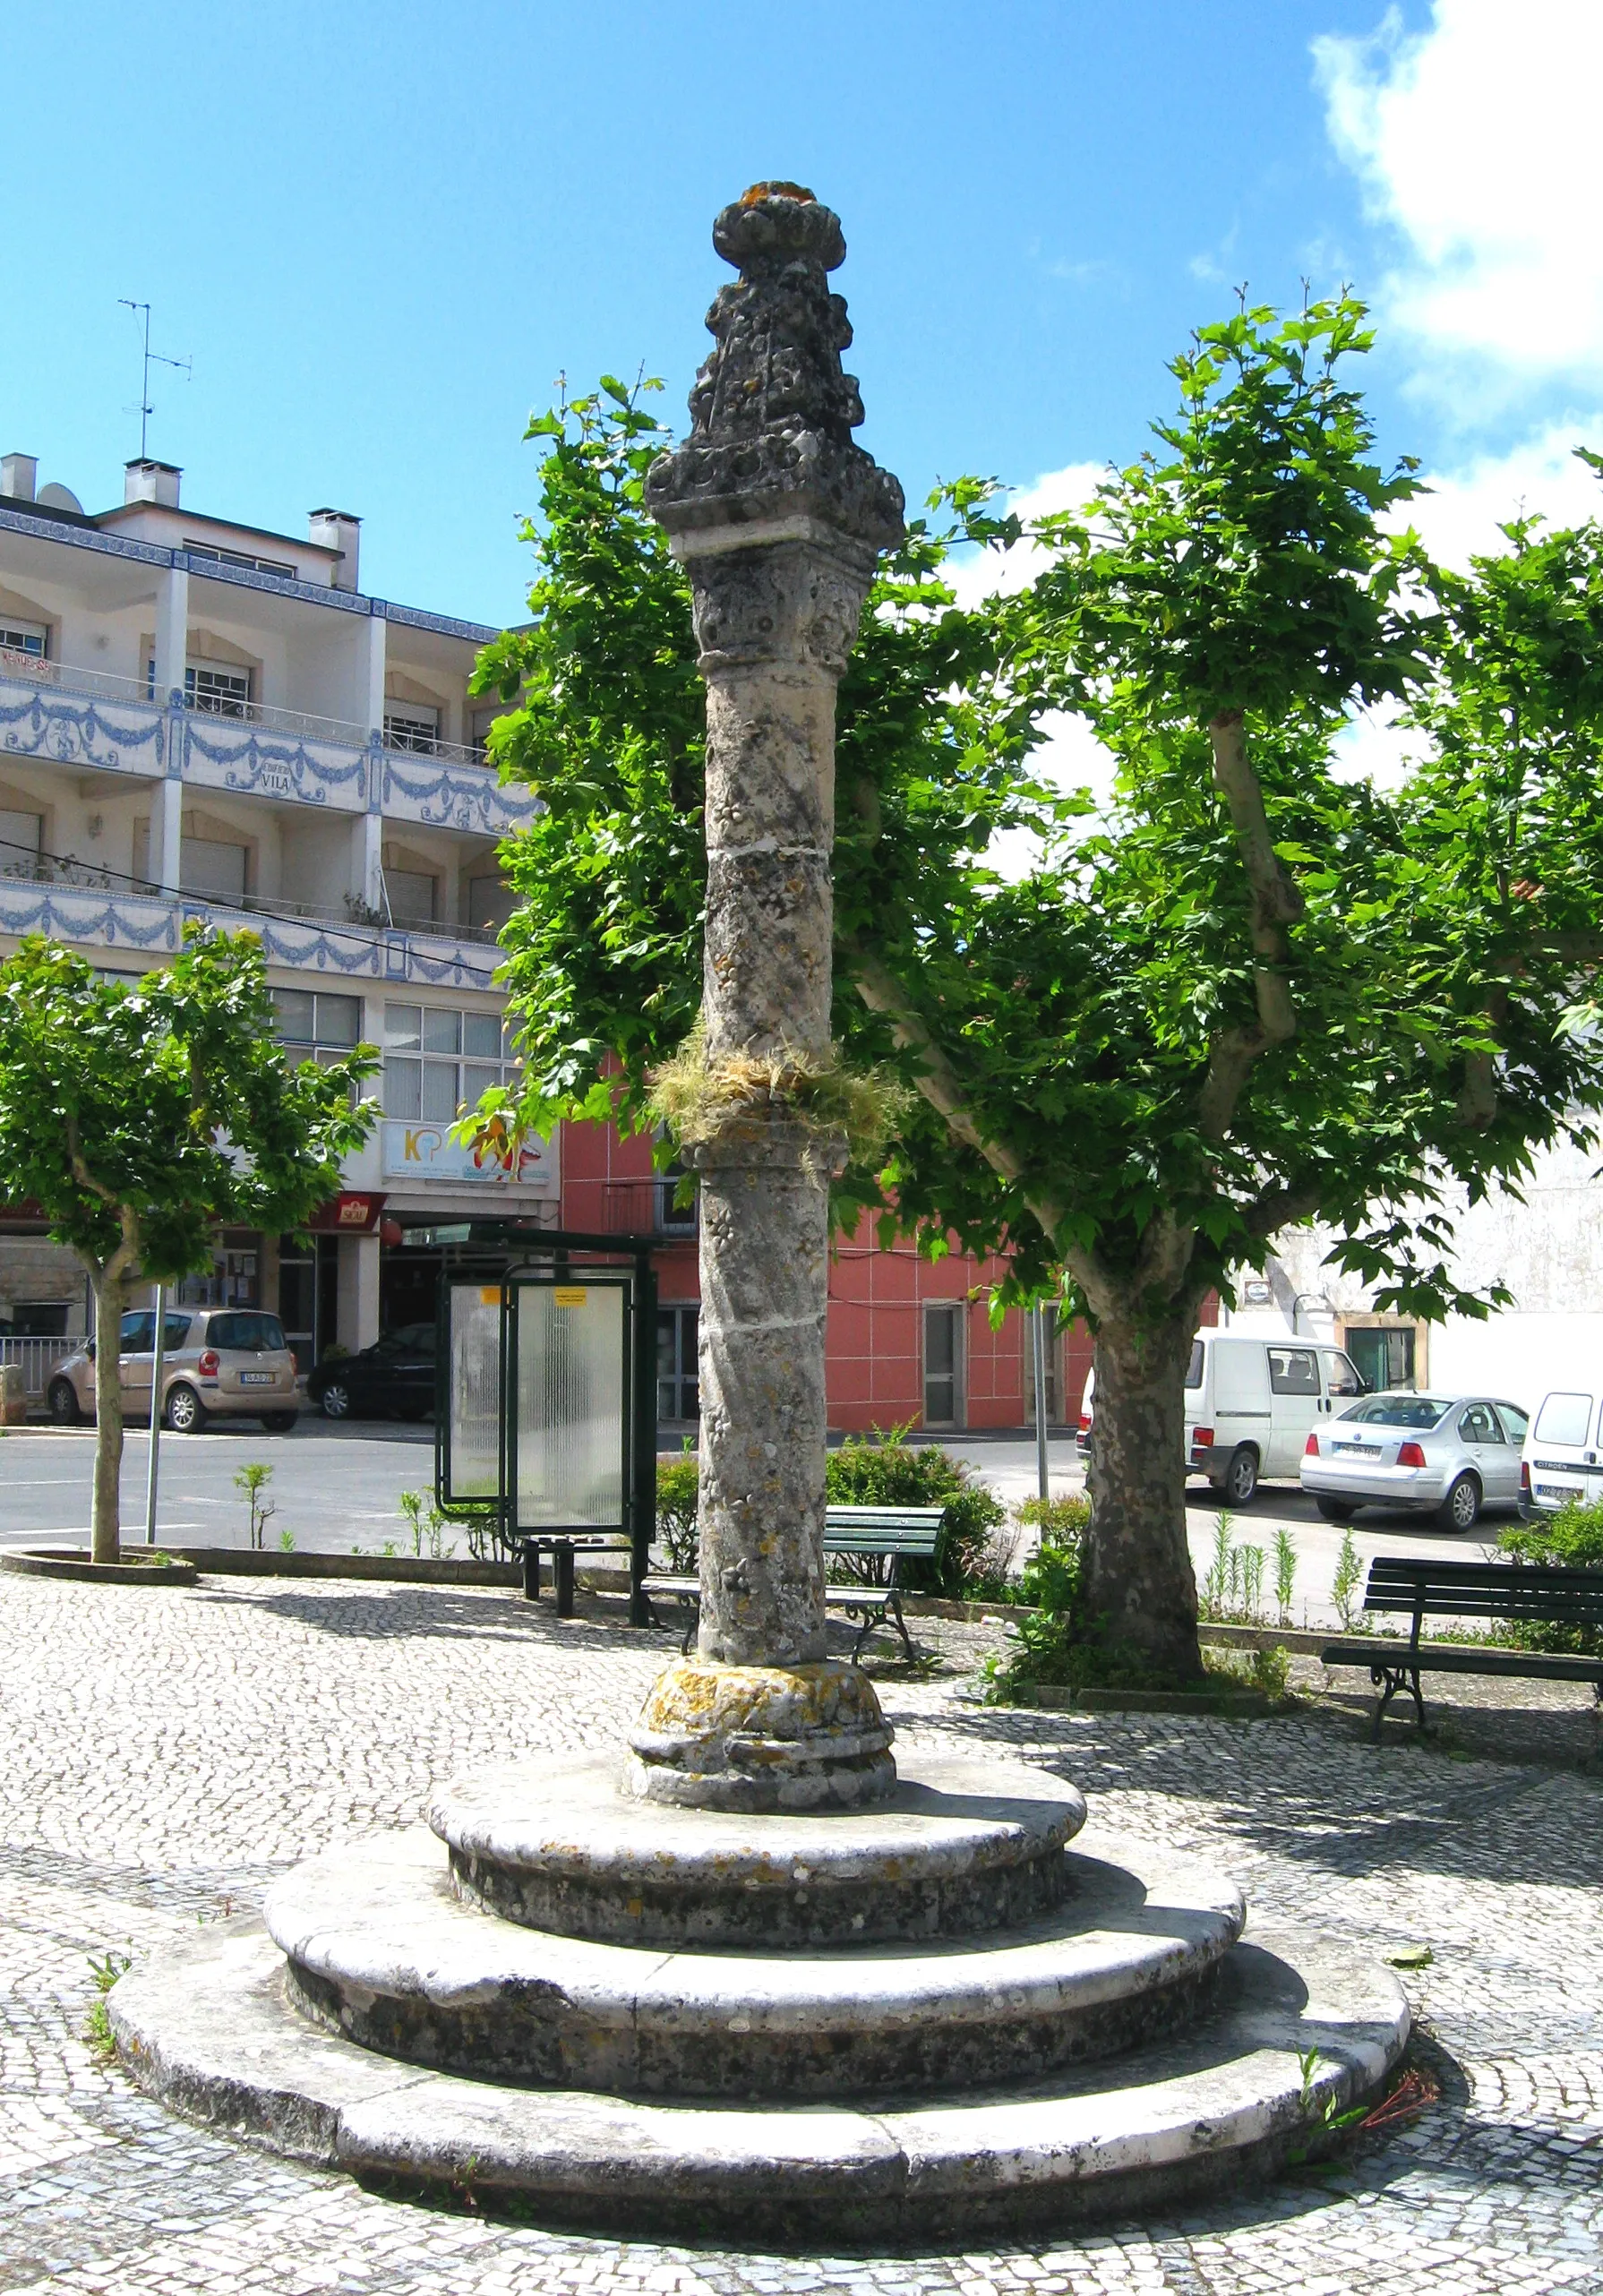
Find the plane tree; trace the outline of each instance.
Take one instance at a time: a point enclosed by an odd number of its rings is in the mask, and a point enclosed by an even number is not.
[[[1185,1682],[1201,1668],[1183,1503],[1184,1373],[1202,1299],[1264,1258],[1277,1232],[1316,1218],[1336,1233],[1335,1256],[1411,1313],[1486,1312],[1453,1272],[1451,1217],[1463,1197],[1520,1181],[1539,1145],[1587,1135],[1603,1086],[1586,1000],[1600,881],[1595,745],[1598,536],[1511,535],[1512,551],[1453,578],[1391,530],[1417,484],[1411,463],[1384,469],[1350,365],[1370,344],[1361,306],[1343,296],[1286,319],[1252,309],[1203,331],[1173,367],[1180,404],[1136,464],[1110,473],[1086,511],[1036,524],[1042,569],[1028,588],[961,609],[949,580],[951,552],[1018,539],[978,481],[946,488],[881,573],[839,696],[835,1021],[844,1062],[909,1087],[894,1143],[847,1176],[839,1216],[1009,1255],[999,1304],[1051,1293],[1093,1328],[1098,1397],[1081,1605],[1095,1661]],[[611,387],[533,425],[547,441],[531,625],[488,650],[479,681],[522,704],[501,725],[497,754],[540,791],[548,810],[507,849],[521,904],[504,938],[527,1059],[521,1113],[654,1119],[651,1077],[694,1026],[701,967],[700,696],[685,583],[640,505],[644,471],[664,437],[633,394]],[[1117,790],[1101,812],[1046,785],[1038,755],[1054,709],[1083,715],[1118,765]],[[1342,735],[1355,707],[1402,707],[1424,760],[1390,792],[1345,767]],[[990,859],[999,830],[1031,840],[1033,861],[1004,877]]]
[[[169,1282],[211,1266],[215,1230],[234,1224],[275,1233],[296,1230],[340,1187],[340,1164],[372,1128],[373,1103],[356,1100],[358,1085],[379,1064],[371,1046],[338,1063],[286,1065],[258,935],[189,927],[175,961],[135,980],[99,973],[78,953],[41,936],[29,936],[0,966],[0,1161],[11,1202],[37,1205],[54,1238],[73,1249],[87,1272],[96,1305],[96,1439],[90,1559],[115,1564],[120,1549],[119,1485],[124,1432],[118,1342],[129,1288],[136,1281]]]

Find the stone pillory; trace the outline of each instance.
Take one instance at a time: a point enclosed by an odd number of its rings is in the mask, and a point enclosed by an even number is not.
[[[843,299],[827,284],[845,253],[838,218],[799,185],[759,184],[717,217],[713,244],[741,276],[720,289],[707,320],[716,344],[690,393],[691,436],[648,473],[645,499],[688,569],[707,694],[706,827],[708,862],[703,1015],[708,1067],[746,1059],[815,1075],[831,1062],[835,705],[879,552],[903,534],[901,487],[852,440],[862,403],[839,357],[853,338]],[[895,1785],[889,1734],[866,1676],[826,1657],[823,1564],[827,1178],[844,1148],[810,1127],[780,1092],[689,1152],[701,1182],[701,1620],[697,1656],[668,1669],[651,1693],[633,1739],[635,1790],[653,1799],[756,1810],[878,1799]]]

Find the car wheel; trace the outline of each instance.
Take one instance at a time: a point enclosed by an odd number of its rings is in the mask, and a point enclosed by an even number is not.
[[[61,1378],[51,1383],[47,1392],[47,1404],[52,1420],[59,1426],[69,1426],[79,1425],[82,1413],[75,1390],[68,1380]]]
[[[1328,1522],[1343,1525],[1350,1522],[1357,1511],[1356,1504],[1324,1496],[1316,1496],[1316,1506],[1320,1516]]]
[[[1466,1534],[1473,1529],[1481,1511],[1481,1492],[1476,1478],[1469,1473],[1463,1473],[1453,1481],[1436,1512],[1436,1519],[1443,1527],[1461,1535]]]
[[[261,1423],[265,1430],[270,1434],[284,1435],[293,1432],[298,1422],[299,1412],[292,1410],[279,1410],[262,1414]]]
[[[350,1417],[351,1402],[348,1387],[340,1380],[332,1380],[325,1386],[320,1399],[321,1408],[324,1416],[332,1420],[341,1420]]]
[[[169,1391],[163,1413],[163,1424],[173,1433],[199,1432],[204,1427],[210,1415],[193,1389],[178,1384]]]
[[[1250,1446],[1243,1444],[1232,1453],[1224,1478],[1223,1488],[1225,1496],[1233,1506],[1241,1507],[1251,1504],[1257,1487],[1259,1469],[1257,1455]]]

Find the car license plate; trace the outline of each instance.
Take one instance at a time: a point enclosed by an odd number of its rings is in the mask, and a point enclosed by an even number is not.
[[[1573,1499],[1579,1499],[1584,1495],[1582,1486],[1566,1484],[1539,1483],[1534,1486],[1537,1497],[1550,1499],[1563,1503]]]
[[[246,1371],[240,1375],[241,1385],[272,1385],[276,1384],[276,1375],[270,1372],[259,1372]]]
[[[1379,1447],[1353,1443],[1337,1443],[1333,1445],[1333,1450],[1336,1454],[1365,1458],[1378,1458],[1380,1454]]]

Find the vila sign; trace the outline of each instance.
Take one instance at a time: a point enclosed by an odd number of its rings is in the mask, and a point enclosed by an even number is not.
[[[512,1152],[490,1140],[471,1150],[450,1139],[449,1126],[388,1120],[382,1123],[383,1170],[387,1178],[440,1182],[501,1185],[547,1190],[555,1186],[555,1157],[548,1143],[528,1136]]]

